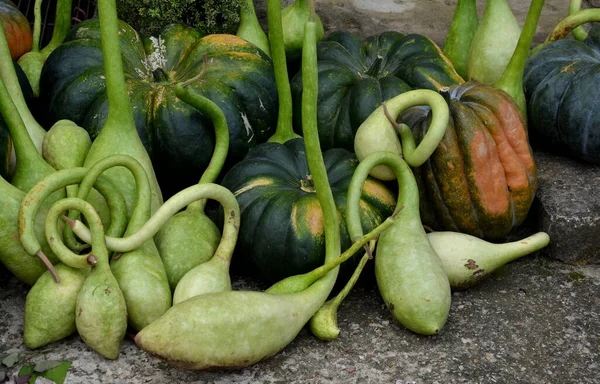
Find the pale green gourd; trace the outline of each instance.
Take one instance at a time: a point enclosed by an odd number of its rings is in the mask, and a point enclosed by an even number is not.
[[[87,268],[86,264],[92,267],[77,296],[75,311],[75,322],[77,330],[83,340],[89,347],[108,359],[116,359],[119,355],[121,342],[125,335],[127,327],[127,310],[125,299],[113,274],[109,265],[108,252],[104,243],[104,233],[102,224],[98,215],[90,204],[81,199],[75,198],[65,198],[55,203],[50,209],[46,218],[46,234],[47,240],[53,250],[62,262],[74,268]],[[87,255],[74,254],[62,243],[56,222],[65,211],[75,209],[81,212],[90,224],[92,235],[92,252]]]
[[[483,15],[472,41],[467,64],[467,80],[475,79],[484,84],[494,84],[500,79],[512,56],[521,32],[521,29],[509,5],[507,0],[487,0]]]
[[[267,36],[260,24],[256,15],[253,0],[247,0],[241,5],[240,14],[240,23],[236,35],[255,45],[262,50],[270,57],[270,44]]]
[[[479,24],[476,5],[476,0],[458,0],[452,22],[447,34],[443,49],[443,53],[451,62],[459,75],[465,79],[467,76],[467,65],[468,57],[472,41]]]
[[[540,232],[524,239],[508,243],[494,244],[473,236],[456,232],[429,232],[427,237],[441,260],[453,290],[465,289],[474,285],[505,264],[537,251],[549,244],[550,239],[547,233]]]

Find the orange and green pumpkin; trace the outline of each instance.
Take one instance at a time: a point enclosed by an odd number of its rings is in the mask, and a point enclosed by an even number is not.
[[[284,144],[265,143],[252,148],[244,160],[232,167],[221,183],[234,193],[240,206],[241,224],[234,259],[237,264],[248,266],[266,282],[272,283],[291,275],[307,272],[323,264],[325,255],[324,217],[311,178],[306,159],[304,142],[301,138],[288,141]],[[346,194],[354,171],[359,162],[352,152],[342,149],[331,149],[322,153],[329,181],[339,215],[342,251],[351,245],[345,221]],[[393,193],[377,180],[369,178],[365,183],[361,200],[361,219],[365,234],[373,229],[393,213],[396,201]],[[360,256],[356,255],[341,266],[340,275],[348,277],[354,269]]]
[[[363,41],[347,31],[336,31],[317,44],[318,70],[318,96],[317,115],[320,142],[323,149],[342,148],[354,150],[354,137],[359,126],[383,101],[411,89],[422,88],[436,90],[441,87],[456,84],[463,81],[435,43],[427,37],[417,34],[406,35],[391,31],[370,37]],[[294,129],[301,134],[301,113],[302,77],[300,71],[293,79],[291,84],[294,106]]]
[[[451,116],[449,125],[442,141],[429,159],[421,167],[414,169],[421,195],[421,215],[424,223],[436,229],[458,231],[489,240],[500,240],[525,220],[532,203],[538,186],[536,166],[528,140],[526,121],[514,99],[501,89],[471,81],[440,91],[447,101]],[[429,107],[413,107],[404,112],[401,117],[402,121],[410,126],[418,143],[427,130],[431,119]]]
[[[32,47],[32,31],[29,23],[25,16],[20,11],[16,5],[11,0],[0,0],[0,18],[2,22],[6,36],[11,55],[13,59],[17,59],[25,53],[30,51]]]
[[[197,30],[181,25],[169,25],[157,37],[143,38],[126,23],[120,22],[119,29],[125,77],[137,130],[149,154],[164,195],[169,195],[197,182],[208,165],[214,149],[214,131],[211,121],[201,113],[177,98],[174,91],[176,83],[187,81],[202,73],[201,77],[191,82],[189,88],[215,102],[223,111],[227,120],[230,137],[228,160],[229,165],[241,160],[251,147],[268,139],[275,131],[278,106],[277,90],[271,61],[259,48],[234,35],[208,35],[203,37]],[[68,119],[87,129],[93,139],[97,136],[107,116],[108,99],[106,93],[99,24],[96,19],[76,24],[64,42],[47,59],[41,75],[40,92],[48,107],[48,124],[63,119]]]

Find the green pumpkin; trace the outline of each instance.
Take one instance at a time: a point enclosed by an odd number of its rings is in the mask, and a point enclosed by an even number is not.
[[[234,193],[240,206],[241,223],[236,250],[233,259],[239,265],[249,265],[265,282],[272,283],[291,275],[307,272],[323,264],[325,256],[324,217],[309,173],[303,139],[293,139],[284,144],[265,143],[252,148],[245,159],[231,168],[224,178],[222,184]],[[351,245],[345,222],[346,196],[350,181],[358,162],[353,153],[343,149],[331,149],[323,153],[327,174],[339,215],[342,251]],[[361,219],[365,234],[373,229],[392,214],[396,201],[394,195],[381,183],[370,177],[365,183],[361,200]],[[342,264],[340,276],[349,276],[358,261],[355,254],[355,260]]]
[[[448,230],[461,232],[489,240],[501,240],[526,218],[538,187],[536,164],[527,137],[527,124],[515,100],[501,89],[474,81],[470,81],[442,91],[450,110],[450,121],[443,139],[429,159],[420,167],[413,170],[419,186],[422,222],[438,230]],[[415,107],[407,110],[401,115],[401,120],[412,128],[417,143],[421,140],[432,121],[429,107]]]
[[[181,25],[170,25],[156,38],[144,39],[125,22],[120,22],[119,28],[126,85],[130,96],[136,127],[143,143],[149,154],[164,195],[168,196],[190,185],[197,183],[210,160],[214,147],[214,131],[211,121],[196,110],[176,97],[174,91],[176,83],[192,79],[204,70],[203,75],[189,85],[192,90],[212,100],[223,110],[229,127],[230,141],[228,163],[232,164],[242,159],[249,149],[258,143],[266,141],[275,131],[278,107],[277,90],[271,61],[259,48],[234,35],[208,35],[203,37],[197,30]],[[108,103],[105,91],[105,82],[98,20],[88,20],[74,26],[65,42],[50,55],[42,71],[40,89],[48,108],[48,125],[62,119],[68,119],[85,128],[94,140],[106,120]]]
[[[542,48],[528,59],[523,77],[530,128],[531,145],[536,149],[544,149],[568,154],[575,158],[600,165],[600,91],[598,87],[600,83],[600,26],[590,29],[588,36],[583,42],[575,40],[560,40],[552,42]]]
[[[355,133],[360,125],[383,101],[411,89],[420,88],[436,90],[442,87],[456,84],[463,81],[449,61],[433,41],[424,36],[416,34],[404,35],[397,32],[386,32],[368,38],[363,42],[349,32],[338,31],[331,34],[317,45],[318,65],[318,82],[319,86],[317,111],[320,142],[323,149],[342,148],[353,150]],[[293,78],[291,85],[294,105],[294,129],[301,134],[301,105],[302,83],[301,72]]]

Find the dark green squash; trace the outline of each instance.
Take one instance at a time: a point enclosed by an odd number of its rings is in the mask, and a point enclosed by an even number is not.
[[[386,32],[368,38],[363,42],[349,32],[343,31],[335,31],[317,45],[319,94],[318,99],[318,126],[321,145],[324,150],[337,147],[353,150],[353,141],[356,131],[360,125],[383,101],[413,88],[437,89],[462,82],[462,78],[458,75],[452,65],[433,41],[424,36],[416,34],[404,35],[397,32]],[[302,74],[298,73],[293,79],[291,84],[294,106],[294,128],[299,134],[301,129],[300,112],[302,88]]]
[[[241,223],[236,251],[233,260],[239,264],[248,265],[265,281],[271,283],[291,275],[307,272],[323,264],[325,255],[324,219],[309,173],[303,139],[291,139],[284,144],[274,143],[265,143],[252,148],[244,160],[232,167],[221,183],[234,193],[240,206]],[[331,149],[323,153],[329,181],[340,218],[340,227],[343,251],[351,245],[345,222],[346,196],[350,181],[358,161],[352,153],[343,149]],[[381,183],[369,177],[364,187],[361,202],[362,221],[364,232],[368,232],[384,221],[392,213],[395,206],[395,196]],[[349,276],[358,261],[355,254],[355,260],[342,264],[341,275]]]
[[[501,89],[471,81],[441,91],[450,109],[451,118],[444,138],[432,155],[423,165],[414,169],[421,195],[421,214],[423,223],[436,229],[458,231],[489,240],[500,240],[514,228],[523,222],[529,211],[537,189],[537,169],[528,140],[526,122],[515,100]],[[431,120],[429,107],[415,107],[406,110],[401,117],[402,121],[411,127],[417,143],[424,135]]]
[[[278,106],[277,91],[271,61],[260,49],[234,35],[210,35],[202,37],[198,31],[181,25],[170,25],[156,38],[143,39],[126,23],[120,22],[120,36],[125,76],[137,130],[151,159],[164,195],[168,196],[183,188],[196,183],[209,162],[214,148],[214,132],[210,120],[175,96],[174,89],[177,82],[190,80],[202,72],[202,76],[188,85],[196,92],[214,101],[225,113],[230,132],[229,165],[241,160],[251,147],[268,139],[275,130]],[[42,71],[40,89],[49,111],[49,124],[61,119],[68,119],[85,128],[94,139],[103,125],[107,114],[107,101],[98,20],[88,20],[74,26],[65,42],[50,55]]]
[[[559,40],[547,44],[528,59],[523,80],[530,126],[530,137],[533,148],[567,154],[575,158],[600,165],[600,87],[600,27],[596,26],[591,29],[585,41],[569,40]]]

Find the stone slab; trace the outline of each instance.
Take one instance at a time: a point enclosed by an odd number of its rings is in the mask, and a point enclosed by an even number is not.
[[[422,34],[430,38],[442,47],[449,27],[451,23],[457,0],[318,0],[316,3],[317,11],[324,25],[326,34],[339,29],[343,29],[354,33],[363,38],[386,31],[397,31],[403,33],[417,33]],[[536,44],[542,42],[558,22],[568,14],[569,2],[564,0],[546,0],[534,40]],[[508,2],[520,25],[524,24],[530,1],[509,0]],[[255,0],[255,4],[259,18],[263,27],[267,30],[266,11],[266,0]],[[477,0],[478,12],[481,18],[485,5],[485,0]],[[293,0],[283,0],[281,5],[285,6],[293,2]],[[584,2],[583,8],[589,6]]]
[[[536,151],[535,156],[538,166],[539,188],[536,202],[532,209],[531,215],[535,217],[537,228],[548,233],[551,239],[549,246],[543,250],[549,257],[569,263],[600,263],[600,166],[583,163],[564,157]]]
[[[396,324],[385,307],[372,280],[365,279],[351,293],[339,310],[340,337],[332,342],[320,342],[305,329],[282,351],[273,357],[245,369],[229,372],[193,372],[171,367],[139,349],[128,339],[123,343],[119,360],[108,361],[92,351],[75,335],[36,351],[29,351],[22,343],[23,312],[27,287],[6,275],[0,277],[0,355],[9,352],[19,352],[20,359],[11,369],[0,366],[10,378],[23,366],[45,359],[62,359],[71,361],[73,366],[65,383],[214,383],[350,383],[443,384],[467,383],[472,384],[506,383],[515,384],[598,384],[600,370],[600,267],[592,265],[580,266],[551,261],[537,255],[516,261],[469,290],[454,293],[450,317],[439,335],[431,337],[417,336]],[[234,277],[234,288],[239,289],[256,289],[257,285]]]

